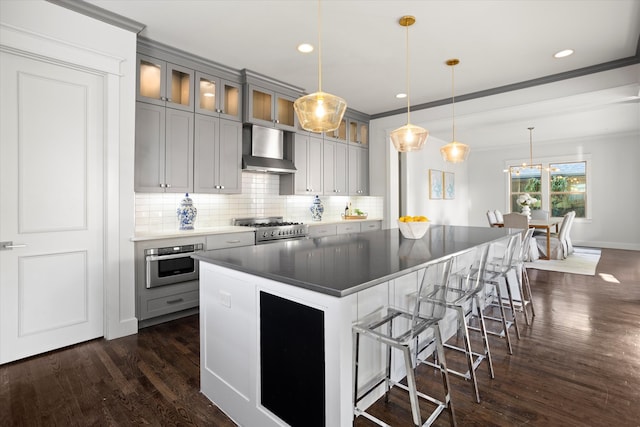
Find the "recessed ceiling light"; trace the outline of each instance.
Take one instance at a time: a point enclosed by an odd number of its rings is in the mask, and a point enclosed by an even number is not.
[[[558,52],[553,55],[556,58],[561,58],[569,56],[573,54],[574,52],[574,50],[570,49],[566,49]]]
[[[395,98],[402,99],[407,97],[407,94],[405,93],[398,93]]]
[[[313,45],[312,45],[308,43],[303,43],[297,46],[297,50],[302,53],[309,53],[313,51],[314,49]]]

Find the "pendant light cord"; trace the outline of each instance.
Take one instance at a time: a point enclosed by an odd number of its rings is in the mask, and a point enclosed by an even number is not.
[[[533,167],[532,152],[532,130],[534,129],[533,127],[529,127],[530,137],[530,167]]]
[[[410,87],[409,60],[409,26],[411,25],[406,25],[406,76],[407,98],[407,124],[410,124]]]
[[[322,92],[322,77],[321,56],[322,51],[321,28],[322,24],[321,9],[321,0],[318,0],[318,81],[319,79],[318,86],[318,92]]]
[[[455,135],[455,93],[454,74],[454,70],[455,64],[451,66],[452,78],[452,141],[454,144],[456,140]]]

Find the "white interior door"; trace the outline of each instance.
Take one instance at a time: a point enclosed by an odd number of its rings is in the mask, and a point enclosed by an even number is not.
[[[58,64],[3,52],[0,56],[0,223],[0,250],[0,364],[90,339],[103,336],[103,280],[104,226],[103,215],[104,83],[103,76]]]

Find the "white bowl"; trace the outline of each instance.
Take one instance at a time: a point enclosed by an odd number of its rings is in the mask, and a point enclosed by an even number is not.
[[[408,239],[420,239],[424,236],[427,231],[429,227],[429,222],[402,222],[398,220],[398,226],[403,236]]]

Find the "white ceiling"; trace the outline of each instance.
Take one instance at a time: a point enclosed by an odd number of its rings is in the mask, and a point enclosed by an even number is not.
[[[321,4],[322,16],[322,89],[345,98],[350,108],[372,115],[405,108],[407,101],[394,98],[397,93],[406,91],[406,30],[397,23],[402,15],[414,15],[417,23],[409,29],[411,104],[417,105],[449,98],[452,92],[451,69],[444,64],[448,58],[460,58],[460,63],[455,69],[455,91],[456,97],[637,56],[640,27],[640,0],[505,0],[493,1],[471,0],[323,0]],[[318,2],[314,0],[160,0],[87,0],[92,4],[147,25],[140,35],[237,69],[248,69],[314,92],[318,89],[317,52],[305,55],[297,52],[296,47],[301,41],[317,45]],[[615,90],[611,93],[598,92],[593,99],[580,99],[580,105],[560,106],[572,121],[587,123],[609,119],[616,130],[624,132],[638,127],[637,78],[635,87]],[[554,52],[567,48],[575,49],[575,54],[563,59],[553,59]],[[521,114],[536,115],[530,108],[523,108]],[[601,110],[616,110],[601,117]],[[621,104],[622,97],[636,96]],[[538,106],[549,111],[549,103]],[[602,108],[613,104],[615,109]]]

